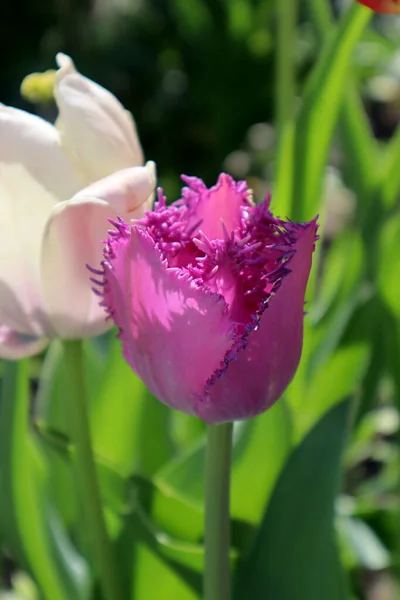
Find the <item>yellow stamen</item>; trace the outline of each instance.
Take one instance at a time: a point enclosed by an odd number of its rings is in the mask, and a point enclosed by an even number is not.
[[[32,73],[25,77],[21,84],[20,91],[22,96],[27,100],[33,103],[49,103],[53,98],[53,94],[56,70],[49,70],[42,73]]]

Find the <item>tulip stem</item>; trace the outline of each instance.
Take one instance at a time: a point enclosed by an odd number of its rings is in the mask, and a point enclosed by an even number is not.
[[[209,425],[207,431],[207,441],[205,475],[206,481],[205,504],[205,557],[204,600],[230,600],[230,565],[229,560],[230,538],[230,521],[229,498],[231,449],[232,433],[232,423],[225,423],[216,425]]]
[[[107,532],[102,506],[91,439],[83,365],[82,342],[78,340],[64,341],[65,357],[65,363],[68,374],[68,382],[70,395],[71,421],[73,429],[73,439],[75,447],[77,482],[80,499],[88,527],[90,544],[95,572],[99,580],[104,600],[122,600],[122,595],[115,558]]]
[[[275,100],[276,122],[278,131],[279,141],[288,123],[292,118],[294,114],[295,100],[295,54],[296,28],[298,8],[298,0],[276,0],[277,22],[276,74],[276,82],[275,86],[276,94]]]

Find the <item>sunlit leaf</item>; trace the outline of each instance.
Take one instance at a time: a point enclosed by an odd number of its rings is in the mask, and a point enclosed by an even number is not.
[[[290,415],[287,408],[283,402],[279,402],[260,417],[238,424],[234,436],[231,479],[231,513],[233,518],[245,520],[251,523],[257,523],[261,516],[263,508],[291,446],[291,428]],[[175,459],[168,464],[157,474],[156,479],[162,486],[170,487],[184,497],[200,506],[204,496],[204,471],[205,449],[203,440],[189,452]],[[272,455],[274,460],[269,460]],[[250,487],[252,492],[248,493]]]
[[[355,45],[371,16],[370,11],[353,2],[325,44],[305,92],[296,130],[294,179],[295,183],[293,190],[293,212],[290,216],[297,220],[305,220],[313,218],[318,211],[322,180],[328,151],[341,105],[351,57]]]
[[[134,473],[145,475],[151,475],[171,457],[173,451],[168,428],[171,410],[152,397],[141,380],[134,374],[122,357],[120,341],[112,338],[106,364],[98,374],[98,388],[93,393],[91,400],[91,425],[94,451],[101,457],[127,475]]]
[[[357,194],[357,206],[362,215],[370,205],[368,201],[379,178],[376,163],[378,156],[378,148],[358,90],[354,81],[353,72],[346,82],[345,87],[342,107],[340,111],[338,124],[341,144],[345,155],[345,159],[342,169],[345,180]],[[329,1],[323,0],[308,0],[311,18],[318,32],[318,36],[321,41],[327,40],[335,26],[335,21]],[[367,33],[371,35],[377,35],[372,30]]]
[[[368,345],[360,343],[340,348],[313,374],[308,385],[303,389],[303,393],[295,396],[288,391],[288,397],[294,409],[296,430],[296,438],[299,439],[307,431],[333,406],[356,392],[369,364],[370,352]]]
[[[29,396],[27,362],[6,363],[3,381],[0,422],[1,431],[0,440],[0,472],[3,501],[7,511],[6,534],[7,540],[21,563],[32,573],[43,595],[46,600],[88,599],[89,583],[86,563],[76,551],[68,538],[58,515],[49,504],[47,464],[32,435],[29,426]]]
[[[333,522],[335,497],[338,491],[341,459],[346,438],[351,405],[347,400],[339,404],[327,413],[294,451],[282,472],[251,550],[239,568],[234,598],[249,598],[256,600],[271,598],[282,600],[298,600],[302,598],[309,600],[345,600],[349,595],[340,563],[335,542]]]
[[[202,546],[184,543],[178,543],[163,533],[154,530],[150,522],[139,507],[127,518],[126,525],[117,545],[117,550],[120,554],[120,566],[125,579],[124,588],[130,590],[127,600],[135,600],[143,598],[169,598],[179,600],[194,600],[200,597],[202,585],[202,578],[201,574],[204,557]]]

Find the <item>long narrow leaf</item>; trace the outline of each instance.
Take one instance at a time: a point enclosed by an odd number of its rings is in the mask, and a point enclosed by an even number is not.
[[[341,458],[345,441],[351,405],[348,400],[333,408],[315,427],[293,453],[281,475],[258,533],[252,550],[238,572],[235,599],[250,598],[254,600],[269,598],[283,600],[344,600],[348,599],[347,588],[339,562],[338,552],[334,543],[333,514],[334,501],[338,490]]]
[[[7,540],[19,559],[33,574],[45,599],[50,600],[88,599],[88,575],[85,562],[76,552],[68,539],[56,512],[50,507],[46,489],[46,464],[29,429],[29,404],[28,365],[24,362],[17,363],[5,363],[5,372],[3,381],[0,417],[0,466],[3,502],[7,512],[6,533]]]
[[[365,198],[370,196],[378,177],[376,163],[378,148],[374,137],[361,99],[353,79],[350,74],[346,83],[344,96],[339,118],[339,127],[340,139],[345,155],[344,174],[346,180],[355,191],[359,200],[358,205],[360,212],[364,212],[367,203]],[[323,41],[327,39],[335,25],[331,8],[328,0],[309,0],[311,18],[316,28],[319,39]]]
[[[382,174],[382,192],[381,190],[383,204],[390,209],[393,206],[400,196],[400,127],[398,126],[394,136],[392,138],[387,147],[383,157]]]
[[[371,11],[354,2],[342,18],[335,31],[332,31],[326,43],[306,89],[298,120],[295,145],[295,178],[296,184],[293,194],[292,204],[293,208],[291,217],[301,220],[312,218],[318,210],[321,185],[328,151],[341,105],[351,57],[355,45],[371,16]]]

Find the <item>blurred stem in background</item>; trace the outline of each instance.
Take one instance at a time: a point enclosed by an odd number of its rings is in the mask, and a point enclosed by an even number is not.
[[[230,474],[232,435],[233,423],[228,423],[209,425],[207,431],[206,468],[205,478],[206,482],[205,505],[205,561],[204,584],[204,600],[230,600],[230,565],[229,560],[230,538]]]
[[[328,2],[319,0],[308,0],[310,15],[313,21],[317,28],[318,33],[322,42],[324,36],[332,25],[333,23],[333,18],[332,11],[330,7]]]
[[[277,31],[276,48],[275,54],[276,58],[275,95],[275,119],[277,135],[276,173],[275,180],[280,183],[274,193],[274,203],[279,206],[282,212],[281,217],[290,216],[292,211],[290,203],[293,196],[292,190],[293,182],[293,138],[295,130],[295,93],[296,85],[295,62],[295,49],[298,8],[298,0],[276,0]]]
[[[275,114],[278,133],[278,140],[280,141],[288,122],[293,117],[295,96],[295,53],[294,46],[296,39],[297,16],[298,0],[278,0],[276,4],[277,16],[277,37],[276,60],[276,99]]]
[[[88,526],[90,546],[94,563],[94,568],[99,580],[103,595],[105,600],[123,600],[115,559],[107,533],[100,495],[93,452],[91,443],[90,428],[87,409],[87,399],[84,379],[82,342],[78,340],[69,340],[64,342],[66,366],[68,374],[70,397],[71,418],[76,456],[76,463],[79,498],[83,508],[85,520]]]
[[[357,206],[358,217],[363,220],[371,207],[371,203],[375,195],[379,169],[376,168],[378,158],[377,154],[378,150],[359,91],[354,80],[354,76],[350,73],[344,94],[342,107],[340,112],[339,125],[340,140],[345,154],[345,162],[346,178],[359,199]],[[323,44],[331,34],[335,26],[332,10],[328,2],[319,0],[308,0],[310,16],[316,30],[320,43]]]

